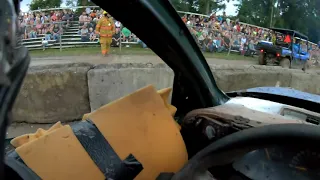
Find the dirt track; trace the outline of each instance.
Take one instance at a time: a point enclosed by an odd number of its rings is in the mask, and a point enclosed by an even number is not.
[[[61,63],[83,62],[86,62],[95,64],[116,63],[163,63],[163,62],[159,57],[152,55],[111,55],[107,57],[104,57],[97,55],[93,56],[74,56],[54,57],[50,57],[32,58],[31,66],[32,65],[43,65]],[[207,58],[208,63],[211,64],[225,64],[242,65],[257,64],[257,61],[251,60],[227,60],[223,59]]]

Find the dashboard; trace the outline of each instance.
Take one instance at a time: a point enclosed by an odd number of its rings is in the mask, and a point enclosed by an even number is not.
[[[261,180],[301,180],[320,179],[320,149],[298,149],[295,147],[288,148],[278,147],[270,147],[272,148],[258,149],[247,154],[240,159],[235,161],[232,165],[232,168],[243,175],[248,179]],[[275,102],[248,97],[236,97],[227,102],[227,104],[233,104],[242,105],[250,109],[260,111],[266,113],[280,115],[287,119],[291,119],[308,122],[312,124],[319,125],[320,119],[320,114],[300,108],[295,107]]]
[[[247,177],[251,179],[258,180],[307,180],[320,179],[320,151],[315,149],[298,149],[290,148],[275,147],[269,148],[256,150],[249,153],[244,156],[240,159],[234,162],[232,165],[234,169]]]
[[[292,119],[297,120],[304,121],[317,125],[319,125],[320,121],[320,114],[300,108],[295,107],[279,103],[266,100],[259,99],[248,97],[236,97],[231,99],[225,104],[233,104],[242,105],[250,109],[259,111],[271,114],[275,114],[280,115],[288,119]]]

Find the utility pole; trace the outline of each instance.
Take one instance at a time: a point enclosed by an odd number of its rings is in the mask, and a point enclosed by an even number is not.
[[[274,0],[272,0],[271,9],[270,22],[270,27],[274,26],[273,25],[274,9]]]

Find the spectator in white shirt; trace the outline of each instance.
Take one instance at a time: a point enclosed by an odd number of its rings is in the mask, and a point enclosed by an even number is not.
[[[119,32],[121,28],[121,24],[120,21],[116,21],[115,24],[116,31],[117,30],[119,30]]]

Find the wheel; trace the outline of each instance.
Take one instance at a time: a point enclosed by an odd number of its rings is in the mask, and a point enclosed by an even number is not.
[[[284,68],[290,68],[290,60],[288,58],[284,58],[280,60],[280,66]]]
[[[260,65],[266,65],[265,54],[264,53],[260,53],[258,58],[259,64]]]

